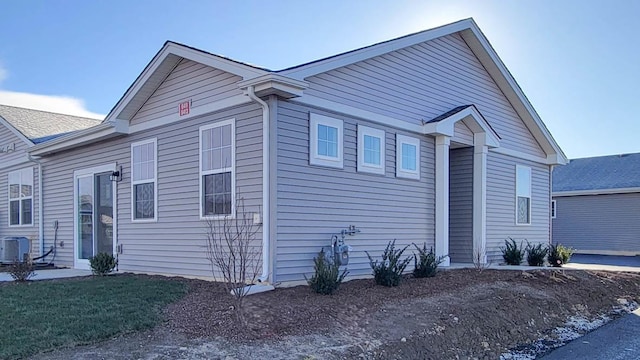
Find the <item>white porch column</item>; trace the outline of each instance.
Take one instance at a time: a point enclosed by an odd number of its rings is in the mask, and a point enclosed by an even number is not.
[[[436,202],[435,225],[435,250],[436,256],[447,256],[441,265],[446,266],[450,266],[450,258],[448,257],[449,247],[449,171],[450,163],[449,159],[450,137],[443,135],[436,136],[435,157],[435,198]]]
[[[488,148],[485,143],[483,134],[475,134],[474,139],[473,178],[473,238],[474,262],[477,254],[481,254],[483,263],[487,263],[486,252],[486,202],[487,180],[487,158]]]

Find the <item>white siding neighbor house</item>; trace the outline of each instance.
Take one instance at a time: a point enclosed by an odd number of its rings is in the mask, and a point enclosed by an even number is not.
[[[101,124],[29,147],[28,153],[42,164],[44,230],[41,238],[47,250],[55,244],[58,265],[86,268],[88,257],[102,250],[118,256],[120,271],[211,277],[211,268],[204,253],[206,220],[237,216],[234,199],[240,196],[262,227],[254,245],[262,250],[262,281],[274,284],[298,282],[313,271],[313,259],[322,247],[331,245],[332,236],[352,226],[360,231],[345,239],[351,250],[348,269],[353,277],[371,273],[365,251],[377,255],[394,238],[400,246],[425,243],[447,259],[444,264],[471,262],[474,252],[486,255],[485,261],[500,258],[499,247],[507,237],[550,243],[551,167],[566,163],[566,157],[474,21],[469,19],[283,70],[275,71],[252,66],[173,42],[166,42]]]
[[[553,170],[553,189],[552,216],[553,242],[574,248],[577,253],[607,255],[616,255],[631,256],[640,255],[640,222],[638,218],[640,211],[640,153],[573,159],[568,164]]]

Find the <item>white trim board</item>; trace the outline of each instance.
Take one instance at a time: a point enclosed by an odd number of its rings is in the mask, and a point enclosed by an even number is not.
[[[133,134],[139,132],[148,130],[173,123],[179,121],[181,121],[204,115],[213,112],[240,105],[252,102],[252,101],[247,95],[237,95],[197,107],[191,108],[189,115],[180,116],[177,114],[172,114],[168,115],[138,124],[132,125],[129,128],[129,134]]]
[[[128,132],[128,123],[121,121],[114,122],[102,123],[93,127],[66,135],[44,143],[33,146],[29,151],[29,153],[35,156],[40,156],[50,154],[55,152],[69,149],[81,146],[95,141],[107,139],[111,137],[129,133]]]
[[[552,192],[552,197],[568,197],[572,196],[593,195],[604,195],[617,194],[636,193],[640,193],[640,187],[634,187],[630,188],[625,188],[603,189],[581,190]]]

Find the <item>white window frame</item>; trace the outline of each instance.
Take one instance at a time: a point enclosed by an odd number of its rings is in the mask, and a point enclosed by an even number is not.
[[[385,151],[386,147],[385,142],[385,131],[358,124],[357,130],[358,132],[357,157],[357,172],[363,172],[384,175],[385,173]],[[365,161],[365,136],[375,137],[380,139],[380,163],[379,165],[367,163]]]
[[[9,227],[31,227],[35,226],[34,221],[35,204],[34,200],[35,186],[34,172],[32,167],[28,168],[25,168],[9,172],[7,175],[7,198],[8,214],[7,222]],[[32,187],[31,196],[27,196],[23,197],[21,194],[22,182],[23,181],[22,177],[23,173],[28,173],[31,177],[31,181]],[[31,222],[27,224],[23,222],[22,209],[22,200],[31,200]],[[20,179],[19,184],[19,196],[16,200],[11,198],[11,175],[17,173]],[[17,200],[19,204],[19,224],[11,224],[11,201],[15,201]]]
[[[201,220],[235,219],[236,213],[236,135],[235,118],[225,120],[202,126],[199,129],[198,141],[199,145],[199,215]],[[227,125],[231,125],[231,163],[229,167],[212,170],[202,171],[203,160],[202,137],[204,131],[218,127],[222,127]],[[217,174],[231,172],[231,214],[209,215],[204,215],[203,189],[204,183],[203,179],[205,175]]]
[[[517,164],[516,166],[515,181],[515,224],[518,226],[530,226],[532,223],[532,180],[532,176],[533,176],[531,167]],[[522,223],[518,222],[518,205],[519,189],[518,174],[521,169],[526,169],[529,173],[529,192],[528,196],[529,200],[529,207],[528,211],[529,217],[529,223]]]
[[[420,144],[420,139],[399,134],[396,134],[396,177],[401,178],[413,179],[420,180],[420,155],[421,151]],[[416,169],[414,170],[402,169],[402,156],[403,158],[402,144],[412,145],[416,147]]]
[[[313,113],[310,113],[310,146],[309,161],[311,165],[315,165],[338,168],[343,169],[343,125],[344,125],[342,120],[329,117]],[[322,125],[330,127],[337,128],[337,157],[331,157],[318,154],[318,125]]]
[[[552,200],[551,203],[551,218],[554,219],[557,217],[557,204],[556,200]]]
[[[157,138],[153,138],[132,143],[131,146],[130,162],[131,166],[131,222],[156,222],[158,217],[158,191],[157,187],[158,169],[158,161]],[[153,144],[154,164],[154,176],[152,179],[134,180],[134,148],[138,146],[150,144],[151,143]],[[153,183],[154,187],[154,218],[145,218],[137,219],[135,216],[136,212],[135,193],[135,185],[143,184]]]

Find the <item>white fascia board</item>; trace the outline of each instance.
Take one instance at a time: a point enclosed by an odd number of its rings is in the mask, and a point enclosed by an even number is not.
[[[465,121],[465,122],[475,134],[481,133],[485,134],[484,139],[487,146],[495,148],[500,146],[500,141],[499,139],[493,130],[474,106],[470,106],[444,119],[437,122],[427,123],[424,126],[424,133],[437,136],[438,135],[454,136],[455,123],[459,121]]]
[[[8,129],[10,131],[17,137],[22,141],[29,147],[35,146],[34,145],[34,143],[25,136],[1,116],[0,117],[0,125],[2,125]]]
[[[273,73],[269,73],[264,75],[252,78],[242,81],[237,84],[240,89],[245,89],[250,86],[254,86],[256,89],[264,84],[276,83],[288,86],[294,89],[303,90],[309,87],[309,83],[285,76]]]
[[[217,69],[237,75],[245,79],[257,77],[269,73],[265,70],[259,69],[246,65],[221,57],[178,44],[169,42],[166,48],[168,52],[187,59],[213,67]]]
[[[247,88],[253,87],[254,93],[260,96],[264,96],[274,94],[286,98],[293,98],[302,96],[305,89],[310,85],[306,82],[297,80],[276,74],[267,74],[262,76],[240,82],[236,85],[247,94]]]
[[[559,164],[567,163],[568,159],[546,127],[522,90],[477,25],[472,19],[469,19],[469,27],[460,33],[467,44],[512,104],[529,129],[548,155],[557,155]]]
[[[633,187],[631,188],[625,188],[603,189],[580,190],[570,191],[562,191],[552,192],[552,197],[567,197],[571,196],[594,195],[622,194],[629,193],[640,193],[640,187]]]
[[[170,44],[166,43],[160,51],[156,54],[130,87],[107,115],[102,123],[106,123],[118,117],[118,116],[135,96],[154,73],[159,66],[170,53],[168,50]]]
[[[36,145],[29,149],[29,154],[36,156],[44,156],[48,154],[81,146],[89,143],[119,135],[128,133],[128,126],[124,120],[117,120],[119,121],[105,123],[80,131],[40,144]]]
[[[300,80],[315,75],[381,55],[427,41],[454,33],[470,28],[473,23],[472,19],[465,19],[457,22],[403,37],[353,51],[288,70],[279,73]]]

